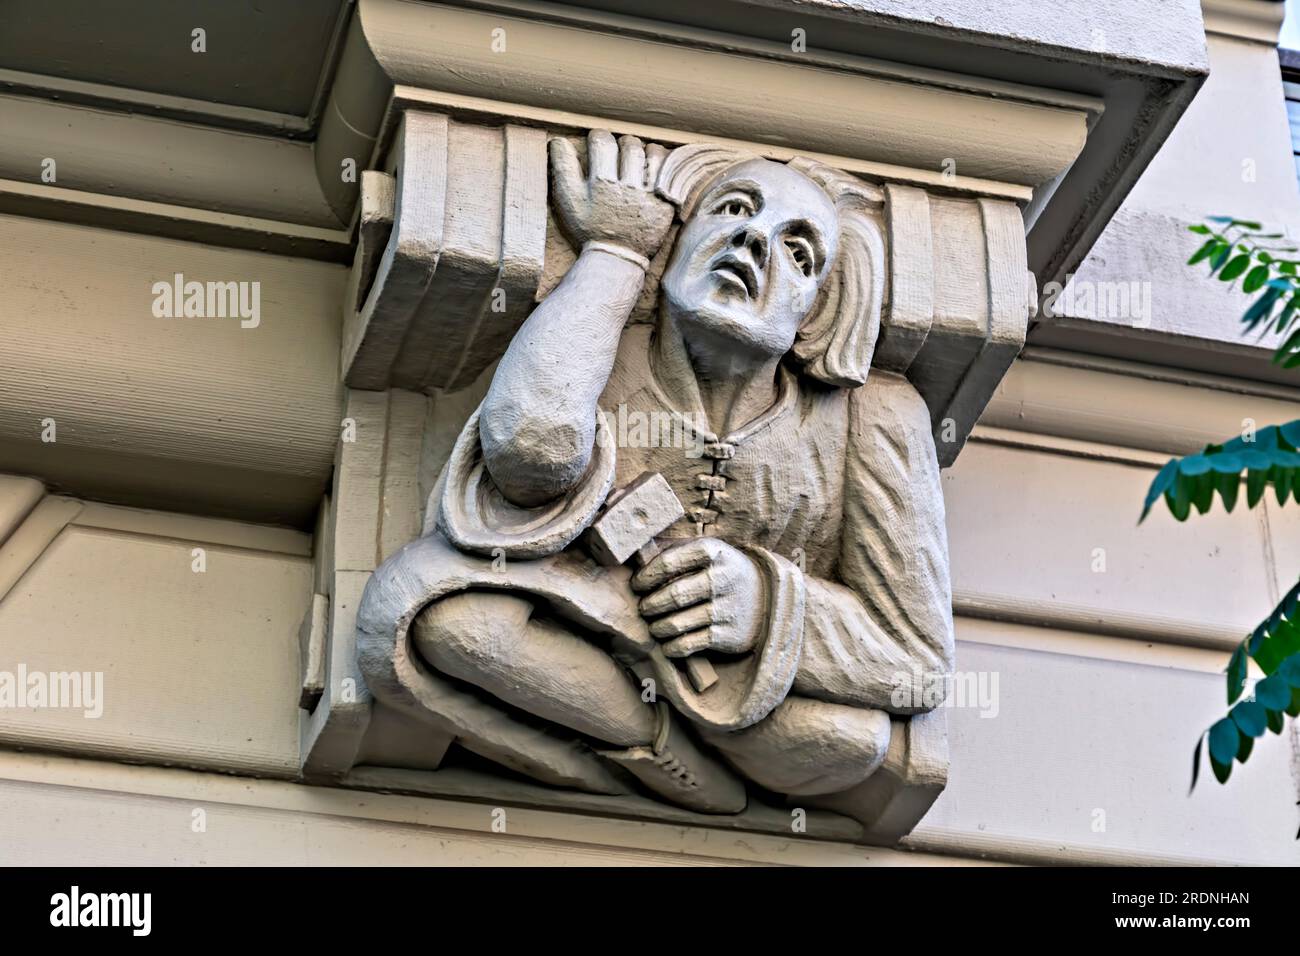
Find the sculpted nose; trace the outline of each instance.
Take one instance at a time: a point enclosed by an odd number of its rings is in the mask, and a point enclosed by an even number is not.
[[[769,245],[765,235],[751,224],[746,224],[737,230],[732,239],[732,245],[737,248],[747,248],[751,255],[756,265],[760,270],[766,267],[769,249]]]

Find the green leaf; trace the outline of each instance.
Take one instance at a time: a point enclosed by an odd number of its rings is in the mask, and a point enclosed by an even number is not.
[[[1211,233],[1211,230],[1206,226],[1202,224],[1188,226],[1188,231],[1200,235],[1207,235]]]
[[[1285,332],[1294,319],[1297,309],[1300,305],[1300,301],[1297,297],[1297,293],[1293,292],[1288,296],[1286,304],[1283,309],[1279,312],[1276,323],[1275,328],[1276,333],[1281,334]]]
[[[1260,264],[1250,270],[1243,282],[1242,291],[1246,293],[1253,293],[1263,286],[1269,276],[1270,271],[1267,265]]]
[[[1228,282],[1233,280],[1244,273],[1249,266],[1251,261],[1251,256],[1248,254],[1242,254],[1232,258],[1218,275],[1221,281]]]
[[[1300,344],[1300,327],[1291,332],[1287,339],[1276,349],[1272,360],[1274,364],[1282,364],[1296,349]],[[1280,324],[1288,309],[1294,311],[1294,306],[1289,304],[1279,317]]]
[[[1156,500],[1163,495],[1171,513],[1179,522],[1187,519],[1193,506],[1202,515],[1211,509],[1216,489],[1229,512],[1235,506],[1240,490],[1240,473],[1246,471],[1246,504],[1252,508],[1259,503],[1267,486],[1272,485],[1281,504],[1293,493],[1300,495],[1300,454],[1294,450],[1300,443],[1300,419],[1281,426],[1266,426],[1250,436],[1250,442],[1244,436],[1234,437],[1218,445],[1207,445],[1202,452],[1169,461],[1160,469],[1148,489],[1139,520],[1145,520]]]
[[[1176,479],[1178,471],[1178,459],[1170,459],[1158,472],[1148,491],[1140,517],[1139,524],[1147,517],[1154,502],[1170,488]]]
[[[1283,679],[1294,689],[1300,689],[1300,653],[1292,655],[1284,660],[1274,672],[1275,675]]]
[[[1267,484],[1268,471],[1252,470],[1247,475],[1247,506],[1252,509],[1261,499]]]
[[[1271,314],[1272,309],[1283,292],[1271,286],[1247,309],[1242,318],[1242,322],[1246,325],[1248,331],[1252,330]]]
[[[1219,473],[1237,476],[1246,466],[1242,451],[1220,449],[1210,454],[1207,447],[1207,453],[1203,453],[1201,457],[1208,461],[1212,470]]]
[[[1216,237],[1206,241],[1187,261],[1187,265],[1194,265],[1210,257],[1218,249],[1219,241]]]
[[[1236,724],[1233,720],[1226,717],[1216,722],[1209,730],[1209,751],[1212,760],[1225,765],[1230,764],[1238,751],[1240,733]]]
[[[1280,466],[1274,466],[1269,473],[1269,478],[1274,487],[1277,500],[1279,505],[1285,504],[1291,486],[1292,478],[1294,473],[1291,469]]]
[[[1231,772],[1231,763],[1222,763],[1218,761],[1211,754],[1210,761],[1212,770],[1216,778],[1221,784],[1226,783],[1230,776]]]
[[[1266,712],[1268,730],[1275,734],[1280,734],[1284,728],[1285,725],[1283,713],[1279,710],[1274,710],[1268,709]]]
[[[1192,501],[1198,513],[1204,515],[1212,508],[1214,493],[1217,483],[1217,478],[1215,474],[1210,473],[1201,475],[1195,478],[1192,484]]]
[[[1215,478],[1215,482],[1226,511],[1231,512],[1236,501],[1241,483],[1239,473],[1218,473]]]
[[[1227,672],[1227,703],[1229,707],[1236,703],[1243,691],[1248,669],[1245,641],[1236,648],[1230,659]]]
[[[1192,775],[1188,793],[1189,795],[1193,792],[1198,780],[1202,749],[1206,734],[1203,732],[1199,738],[1194,749]]]
[[[1267,635],[1266,639],[1258,642],[1250,651],[1260,668],[1267,676],[1276,673],[1288,657],[1300,651],[1300,628],[1294,620],[1280,620],[1275,622],[1270,619],[1265,628]]]
[[[1254,738],[1243,735],[1240,739],[1238,751],[1236,755],[1236,760],[1240,763],[1244,764],[1247,760],[1253,748]]]
[[[1221,240],[1217,240],[1216,245],[1210,260],[1211,275],[1217,271],[1228,259],[1232,250],[1232,245]]]
[[[1288,421],[1288,423],[1283,425],[1278,425],[1278,433],[1289,446],[1294,447],[1300,447],[1300,418],[1295,421]]]
[[[1166,493],[1165,499],[1171,513],[1177,521],[1182,522],[1186,520],[1190,513],[1190,500],[1185,492],[1185,488],[1187,480],[1180,477],[1175,485],[1175,489]],[[1180,486],[1184,488],[1184,493],[1180,496],[1176,491]]]
[[[1282,711],[1289,705],[1292,689],[1286,679],[1275,674],[1264,678],[1255,685],[1254,692],[1255,700],[1269,711]]]
[[[1256,701],[1245,700],[1240,702],[1233,707],[1229,713],[1236,726],[1242,733],[1253,737],[1257,737],[1263,734],[1267,726],[1267,719],[1264,707]]]

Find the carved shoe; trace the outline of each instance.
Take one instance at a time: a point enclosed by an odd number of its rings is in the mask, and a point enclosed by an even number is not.
[[[676,720],[667,706],[660,704],[660,729],[654,744],[617,750],[599,751],[601,755],[625,768],[646,786],[667,801],[698,812],[720,814],[738,813],[746,807],[747,798],[743,782],[717,760],[701,751]]]

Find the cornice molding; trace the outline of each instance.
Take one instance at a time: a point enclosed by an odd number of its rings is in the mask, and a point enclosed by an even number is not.
[[[973,177],[1033,188],[1055,180],[1076,159],[1103,105],[1094,98],[854,57],[799,54],[773,44],[669,25],[641,26],[625,17],[615,26],[607,15],[570,13],[563,21],[530,18],[536,5],[515,4],[511,14],[403,0],[362,0],[343,57],[332,103],[322,120],[316,165],[337,215],[343,218],[355,203],[355,184],[323,178],[347,159],[377,158],[376,143],[397,86],[426,91],[444,107],[458,97],[476,114],[499,102],[503,116],[534,110],[533,123],[570,115],[597,118],[602,125],[649,122],[663,129],[671,142],[726,139],[925,171],[936,178]],[[495,35],[506,47],[494,52]]]
[[[398,111],[419,103],[464,120],[569,127],[583,123],[681,142],[701,139],[741,141],[760,152],[811,152],[833,157],[842,169],[926,186],[936,174],[957,191],[1014,198],[1023,205],[1029,236],[1029,262],[1040,283],[1064,276],[1083,256],[1194,95],[1207,71],[1203,47],[1179,39],[1160,57],[1145,48],[1077,47],[982,34],[921,20],[848,15],[814,3],[791,10],[764,3],[730,3],[728,10],[754,13],[754,19],[633,2],[574,6],[522,0],[463,0],[457,3],[359,0],[321,127],[315,158],[322,187],[341,219],[353,214],[358,184],[340,181],[337,170],[347,158],[369,157],[375,169]],[[797,13],[809,24],[809,51],[797,53],[760,16]],[[1171,12],[1170,32],[1204,38],[1198,9]],[[504,31],[505,50],[492,52],[493,30]],[[662,19],[636,17],[597,6],[615,7]],[[695,25],[715,20],[730,33]]]
[[[1276,45],[1285,14],[1285,4],[1279,0],[1201,0],[1206,33]]]

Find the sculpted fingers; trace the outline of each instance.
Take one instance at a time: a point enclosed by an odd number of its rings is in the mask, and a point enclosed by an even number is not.
[[[659,640],[663,640],[707,628],[714,622],[714,606],[710,603],[693,606],[661,618],[650,624],[649,629],[652,636]]]
[[[642,615],[653,617],[692,606],[713,597],[713,589],[710,571],[706,569],[680,577],[664,585],[641,600],[639,608]]]
[[[588,163],[591,180],[617,180],[619,150],[612,134],[603,130],[594,130],[589,133],[588,142]]]
[[[626,135],[619,138],[619,178],[624,184],[639,187],[643,187],[645,183],[645,170],[646,156],[644,148],[641,142],[638,138]]]
[[[711,644],[711,638],[709,629],[705,629],[684,635],[663,645],[662,648],[665,655],[671,658],[683,658],[710,648]]]
[[[571,142],[564,138],[556,137],[549,140],[549,150],[553,182],[557,196],[567,205],[572,206],[579,197],[586,198],[587,190],[576,150]]]
[[[661,552],[632,577],[631,586],[635,591],[642,593],[654,590],[686,572],[698,570],[711,566],[712,552],[707,539],[694,539],[669,547]]]
[[[668,152],[665,148],[657,144],[651,144],[645,149],[646,163],[646,187],[653,191],[656,186],[659,173]]]

